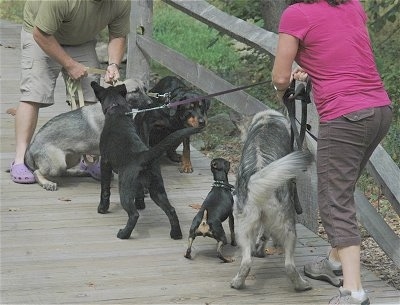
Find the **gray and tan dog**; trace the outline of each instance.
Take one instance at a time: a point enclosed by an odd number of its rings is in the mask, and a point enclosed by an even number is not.
[[[296,241],[295,214],[295,209],[290,179],[294,178],[308,167],[312,161],[312,156],[310,152],[296,151],[292,153],[288,119],[278,112],[271,109],[255,114],[249,125],[236,123],[244,133],[244,144],[236,179],[234,202],[234,212],[237,240],[242,252],[242,261],[238,272],[231,282],[231,287],[239,289],[244,287],[245,280],[250,271],[252,260],[252,255],[260,257],[265,256],[265,246],[270,237],[277,243],[285,249],[285,266],[286,272],[296,291],[302,291],[311,289],[309,282],[303,278],[296,269],[294,262],[294,253]]]
[[[36,181],[40,185],[45,189],[51,191],[57,190],[57,183],[49,180],[50,177],[67,176],[88,176],[86,172],[75,166],[79,164],[82,155],[88,154],[95,155],[100,155],[99,145],[100,139],[100,135],[104,125],[104,115],[100,102],[60,114],[54,117],[41,127],[33,139],[28,148],[25,155],[25,164],[33,171]],[[146,106],[153,101],[146,94],[143,82],[131,79],[122,84],[117,86],[118,90],[127,91],[126,99],[131,108],[141,108]]]

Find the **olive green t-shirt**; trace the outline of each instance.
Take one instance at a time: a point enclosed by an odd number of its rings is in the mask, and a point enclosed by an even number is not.
[[[78,45],[95,39],[97,34],[103,29],[108,26],[109,32],[113,37],[123,37],[129,33],[130,25],[130,16],[131,0],[59,0],[55,1],[37,0],[28,0],[25,5],[24,12],[24,29],[29,32],[32,32],[34,25],[47,34],[54,36],[61,45]]]

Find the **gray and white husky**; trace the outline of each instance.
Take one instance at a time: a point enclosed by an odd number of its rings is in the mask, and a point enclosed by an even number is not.
[[[88,176],[86,172],[75,166],[79,164],[81,157],[86,154],[93,155],[100,155],[99,143],[105,120],[101,105],[98,101],[97,103],[60,114],[54,117],[41,127],[30,144],[25,154],[25,163],[33,172],[37,183],[45,189],[52,191],[57,190],[57,184],[49,179],[50,177],[65,176]],[[127,79],[121,85],[115,86],[126,92],[126,99],[132,108],[140,108],[149,105],[153,101],[146,95],[146,91],[142,81],[134,79]]]
[[[290,127],[288,119],[280,113],[274,110],[267,110],[256,114],[248,120],[248,124],[241,116],[241,121],[231,115],[231,118],[241,131],[244,144],[241,158],[237,173],[234,201],[234,214],[238,244],[241,248],[242,254],[242,261],[238,272],[231,282],[231,287],[237,289],[244,288],[245,280],[250,271],[252,260],[252,255],[259,257],[265,256],[265,244],[271,237],[274,242],[282,246],[285,251],[285,270],[296,291],[304,291],[312,288],[308,281],[302,278],[296,269],[294,261],[294,253],[296,241],[295,214],[295,208],[293,200],[293,187],[290,180],[296,177],[300,172],[305,171],[312,161],[312,156],[310,152],[296,151],[292,153],[290,137]]]

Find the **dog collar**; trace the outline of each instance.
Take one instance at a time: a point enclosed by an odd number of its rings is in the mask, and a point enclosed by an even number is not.
[[[234,186],[230,184],[223,181],[214,181],[213,185],[211,186],[216,187],[218,187],[227,189],[231,191],[234,189]]]

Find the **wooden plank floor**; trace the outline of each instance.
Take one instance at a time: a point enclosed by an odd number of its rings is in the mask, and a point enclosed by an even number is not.
[[[209,168],[209,160],[197,151],[193,151],[194,174],[180,174],[176,165],[164,160],[162,168],[168,195],[178,214],[184,236],[182,240],[174,241],[169,238],[169,226],[167,218],[157,206],[146,197],[147,207],[142,213],[130,240],[119,240],[116,236],[117,231],[126,224],[127,216],[120,206],[115,177],[113,184],[110,213],[104,216],[97,213],[100,184],[91,178],[58,178],[59,190],[55,192],[45,191],[37,185],[19,185],[12,182],[6,171],[14,156],[14,118],[6,113],[6,109],[17,106],[20,56],[19,45],[19,34],[20,26],[1,21],[1,94],[0,101],[1,143],[0,147],[1,227],[1,304],[326,304],[331,297],[336,294],[337,289],[323,282],[312,280],[313,290],[298,294],[291,288],[285,275],[282,254],[270,255],[263,259],[254,259],[254,265],[246,282],[247,287],[240,291],[229,288],[229,282],[237,272],[240,261],[240,250],[229,245],[225,249],[226,254],[235,257],[235,263],[222,264],[215,256],[216,242],[208,238],[197,238],[194,243],[192,261],[183,257],[187,244],[188,230],[196,211],[188,205],[202,202],[210,189],[212,178]],[[295,259],[298,269],[326,253],[327,243],[304,227],[298,224],[298,240]],[[400,304],[400,292],[376,278],[373,273],[363,268],[362,275],[364,284],[373,304]],[[57,101],[55,106],[44,109],[40,112],[39,126],[58,113],[69,110],[64,103],[65,95],[61,81],[56,92]]]

